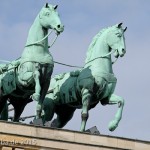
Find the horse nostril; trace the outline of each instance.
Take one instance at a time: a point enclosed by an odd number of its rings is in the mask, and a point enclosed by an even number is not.
[[[64,25],[60,24],[58,24],[56,29],[55,30],[59,33],[63,32],[64,30]]]
[[[123,48],[122,50],[125,55],[126,51],[125,48],[124,50]]]
[[[58,25],[56,26],[59,28],[62,26]]]

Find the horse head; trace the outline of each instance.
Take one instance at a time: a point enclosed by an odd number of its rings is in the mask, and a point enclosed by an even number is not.
[[[63,32],[64,28],[64,25],[61,23],[58,12],[56,10],[58,5],[53,6],[53,5],[46,3],[46,4],[42,9],[39,14],[40,22],[42,26],[43,27],[49,29],[54,29],[57,33],[58,34],[62,32]]]
[[[122,27],[122,23],[120,23],[114,26],[110,27],[110,29],[107,34],[107,40],[106,40],[108,45],[110,48],[111,49],[115,50],[114,56],[117,58],[120,56],[121,57],[123,57],[126,52],[125,40],[124,35],[125,30],[126,32],[127,26],[124,30]]]

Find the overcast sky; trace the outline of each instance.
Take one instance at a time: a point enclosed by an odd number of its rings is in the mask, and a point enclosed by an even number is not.
[[[128,0],[74,0],[23,0],[0,0],[0,59],[10,60],[10,61],[20,57],[24,47],[29,29],[34,19],[46,1],[52,4],[59,4],[58,11],[63,24],[65,25],[65,30],[59,37],[54,46],[50,49],[55,61],[74,65],[83,66],[88,47],[92,39],[102,28],[114,25],[117,23],[123,22],[128,28],[125,34],[127,53],[123,58],[120,58],[114,66],[114,72],[118,80],[115,92],[116,95],[122,96],[125,100],[125,105],[123,113],[123,117],[118,127],[113,133],[108,130],[108,123],[113,119],[117,109],[117,105],[105,106],[97,105],[94,109],[90,111],[90,114],[86,129],[96,126],[102,134],[150,141],[150,73],[150,58],[149,60],[150,51],[149,47],[150,41],[149,34],[150,36],[150,7],[150,1],[146,0],[138,0],[134,1]],[[81,119],[81,110],[77,110],[73,118],[65,127],[64,129],[79,130]],[[54,70],[53,75],[70,71],[75,69],[62,66],[56,64]],[[32,115],[34,112],[34,102],[26,107],[23,116],[28,115]],[[51,41],[50,37],[49,41]]]

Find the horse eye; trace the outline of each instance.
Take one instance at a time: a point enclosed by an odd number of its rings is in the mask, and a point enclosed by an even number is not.
[[[49,16],[51,14],[48,12],[47,11],[46,16]]]
[[[120,37],[123,36],[119,33],[114,33],[118,36],[116,37]]]

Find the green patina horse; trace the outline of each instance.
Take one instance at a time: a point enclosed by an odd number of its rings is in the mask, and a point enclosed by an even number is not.
[[[30,29],[25,47],[21,57],[17,60],[5,65],[1,65],[0,70],[0,113],[1,113],[6,103],[7,99],[14,105],[15,111],[15,115],[14,120],[18,120],[18,118],[21,114],[26,104],[31,101],[31,98],[37,101],[36,113],[36,117],[39,118],[41,117],[42,105],[44,99],[48,89],[50,83],[51,75],[53,71],[54,61],[53,63],[53,58],[48,49],[49,48],[48,41],[48,37],[49,35],[48,30],[51,29],[55,31],[57,36],[65,29],[61,22],[57,10],[56,12],[57,7],[47,3],[41,10],[35,19]]]
[[[126,29],[122,29],[122,23],[106,28],[100,31],[94,38],[88,49],[87,56],[83,70],[78,70],[73,72],[65,73],[58,75],[51,79],[51,83],[49,89],[49,94],[47,94],[43,103],[44,107],[43,107],[45,115],[44,116],[44,121],[50,121],[53,117],[55,112],[57,114],[57,118],[51,123],[53,127],[61,128],[65,126],[68,121],[73,117],[74,112],[77,108],[82,109],[81,117],[82,119],[80,131],[85,131],[85,128],[88,117],[89,116],[88,111],[96,106],[100,101],[102,105],[110,104],[110,105],[114,104],[118,104],[118,109],[114,119],[110,122],[109,126],[109,130],[111,131],[115,130],[118,125],[120,120],[121,120],[124,103],[124,99],[119,96],[115,95],[114,92],[117,80],[113,72],[111,54],[114,54],[115,58],[123,57],[126,51],[124,33]]]

